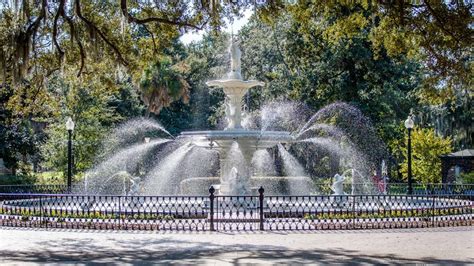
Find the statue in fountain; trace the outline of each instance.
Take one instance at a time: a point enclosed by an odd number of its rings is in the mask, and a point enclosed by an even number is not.
[[[140,191],[141,185],[141,178],[137,176],[131,176],[130,181],[130,187],[128,193],[128,195],[138,195]]]
[[[245,195],[249,192],[246,186],[248,185],[247,179],[244,175],[240,174],[236,167],[232,167],[228,174],[221,177],[220,190],[219,189],[220,194],[227,195]]]
[[[227,76],[231,79],[237,79],[241,80],[242,79],[241,72],[241,51],[239,47],[239,43],[238,41],[234,41],[232,37],[230,48],[231,60],[231,72]]]
[[[334,181],[331,187],[331,190],[335,193],[331,194],[337,196],[346,195],[343,190],[343,183],[345,179],[346,178],[342,175],[336,174],[334,177]]]
[[[226,100],[225,105],[226,118],[227,124],[227,128],[235,128],[235,121],[239,121],[236,119],[240,119],[236,116],[236,110],[235,112],[236,107],[230,100]]]

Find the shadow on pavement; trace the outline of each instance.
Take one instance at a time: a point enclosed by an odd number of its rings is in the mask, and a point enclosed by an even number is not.
[[[392,254],[365,255],[355,250],[340,249],[326,250],[317,249],[305,250],[293,250],[271,245],[254,245],[248,244],[220,245],[209,242],[198,241],[200,242],[178,240],[166,237],[158,239],[135,239],[124,241],[109,239],[104,235],[106,245],[99,245],[91,239],[84,239],[64,238],[42,242],[42,247],[20,252],[0,251],[0,262],[17,263],[43,263],[47,262],[54,263],[105,263],[109,264],[134,263],[178,263],[182,264],[207,263],[228,263],[232,264],[249,263],[289,263],[293,264],[304,263],[319,263],[330,264],[334,263],[353,264],[365,263],[374,264],[388,264],[403,265],[409,263],[417,263],[424,264],[428,263],[451,264],[467,264],[473,261],[441,260],[428,257],[414,260],[405,258]],[[285,241],[283,236],[281,241]]]

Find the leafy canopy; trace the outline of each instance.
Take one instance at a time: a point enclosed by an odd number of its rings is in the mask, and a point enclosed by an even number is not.
[[[438,156],[450,153],[452,141],[450,138],[443,138],[436,135],[433,129],[415,127],[412,131],[411,135],[412,151],[412,173],[415,181],[423,183],[437,183],[441,182],[441,160]],[[408,136],[402,141],[397,141],[392,144],[394,150],[402,154],[403,160],[400,164],[400,170],[405,181],[407,180],[408,164],[407,165],[408,152],[407,148]]]

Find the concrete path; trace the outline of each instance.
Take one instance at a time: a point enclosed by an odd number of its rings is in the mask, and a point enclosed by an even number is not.
[[[274,232],[213,233],[209,232],[162,232],[158,233],[142,232],[20,229],[16,228],[0,228],[0,264],[57,263],[88,263],[129,264],[168,263],[193,264],[198,263],[221,265],[247,263],[289,263],[293,264],[304,263],[377,263],[396,264],[419,263],[474,264],[474,227],[453,227],[455,228],[405,229],[358,231]]]

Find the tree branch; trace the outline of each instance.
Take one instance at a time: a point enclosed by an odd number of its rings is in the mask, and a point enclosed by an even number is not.
[[[442,21],[441,20],[436,12],[431,6],[429,3],[429,1],[424,1],[428,10],[430,12],[437,23],[436,24],[441,30],[452,37],[455,41],[459,43],[460,41],[460,39],[451,32],[444,27],[443,25],[444,25],[447,23]]]
[[[61,62],[64,55],[64,51],[61,48],[57,40],[57,36],[58,32],[57,27],[58,29],[58,20],[61,14],[61,10],[65,9],[64,8],[65,0],[60,0],[59,6],[54,18],[53,27],[53,31],[52,36],[53,42],[55,46],[58,51],[60,59]]]
[[[188,27],[193,28],[198,30],[202,30],[205,23],[201,26],[197,26],[189,23],[175,20],[170,20],[162,18],[155,17],[151,17],[142,19],[137,18],[133,16],[128,12],[127,5],[127,0],[121,0],[121,7],[122,13],[127,19],[129,23],[145,24],[151,22],[156,22],[166,24],[179,26],[184,27]]]
[[[85,60],[86,56],[82,43],[75,28],[74,24],[72,20],[69,16],[67,16],[65,12],[64,5],[63,5],[61,11],[60,9],[61,15],[66,21],[69,24],[71,33],[71,42],[75,39],[79,47],[81,62],[80,68],[78,72],[77,77],[79,77],[82,73],[85,64]]]
[[[45,18],[47,2],[47,0],[42,0],[41,9],[40,14],[39,15],[31,25],[27,28],[26,33],[29,36],[31,36],[31,34],[35,33],[39,27],[43,18]]]
[[[144,28],[151,36],[153,44],[153,49],[156,54],[157,52],[157,48],[154,35],[153,32],[151,32],[145,24],[142,25]]]
[[[105,42],[113,49],[121,63],[126,66],[128,65],[127,61],[124,59],[120,51],[116,45],[114,45],[96,25],[86,18],[83,15],[81,11],[80,0],[76,0],[75,3],[76,8],[76,12],[79,18],[86,23],[88,27],[92,28],[95,32],[97,32],[104,42]]]
[[[36,34],[43,19],[44,19],[46,14],[47,0],[41,0],[41,8],[39,14],[33,22],[27,27],[26,31],[20,33],[16,38],[15,56],[14,57],[17,62],[14,65],[13,76],[13,80],[16,80],[18,78],[22,78],[27,70],[29,60],[30,44],[33,50],[35,46]],[[19,69],[16,69],[16,66],[19,66]],[[21,62],[17,59],[22,59]],[[27,8],[25,4],[24,8]]]

